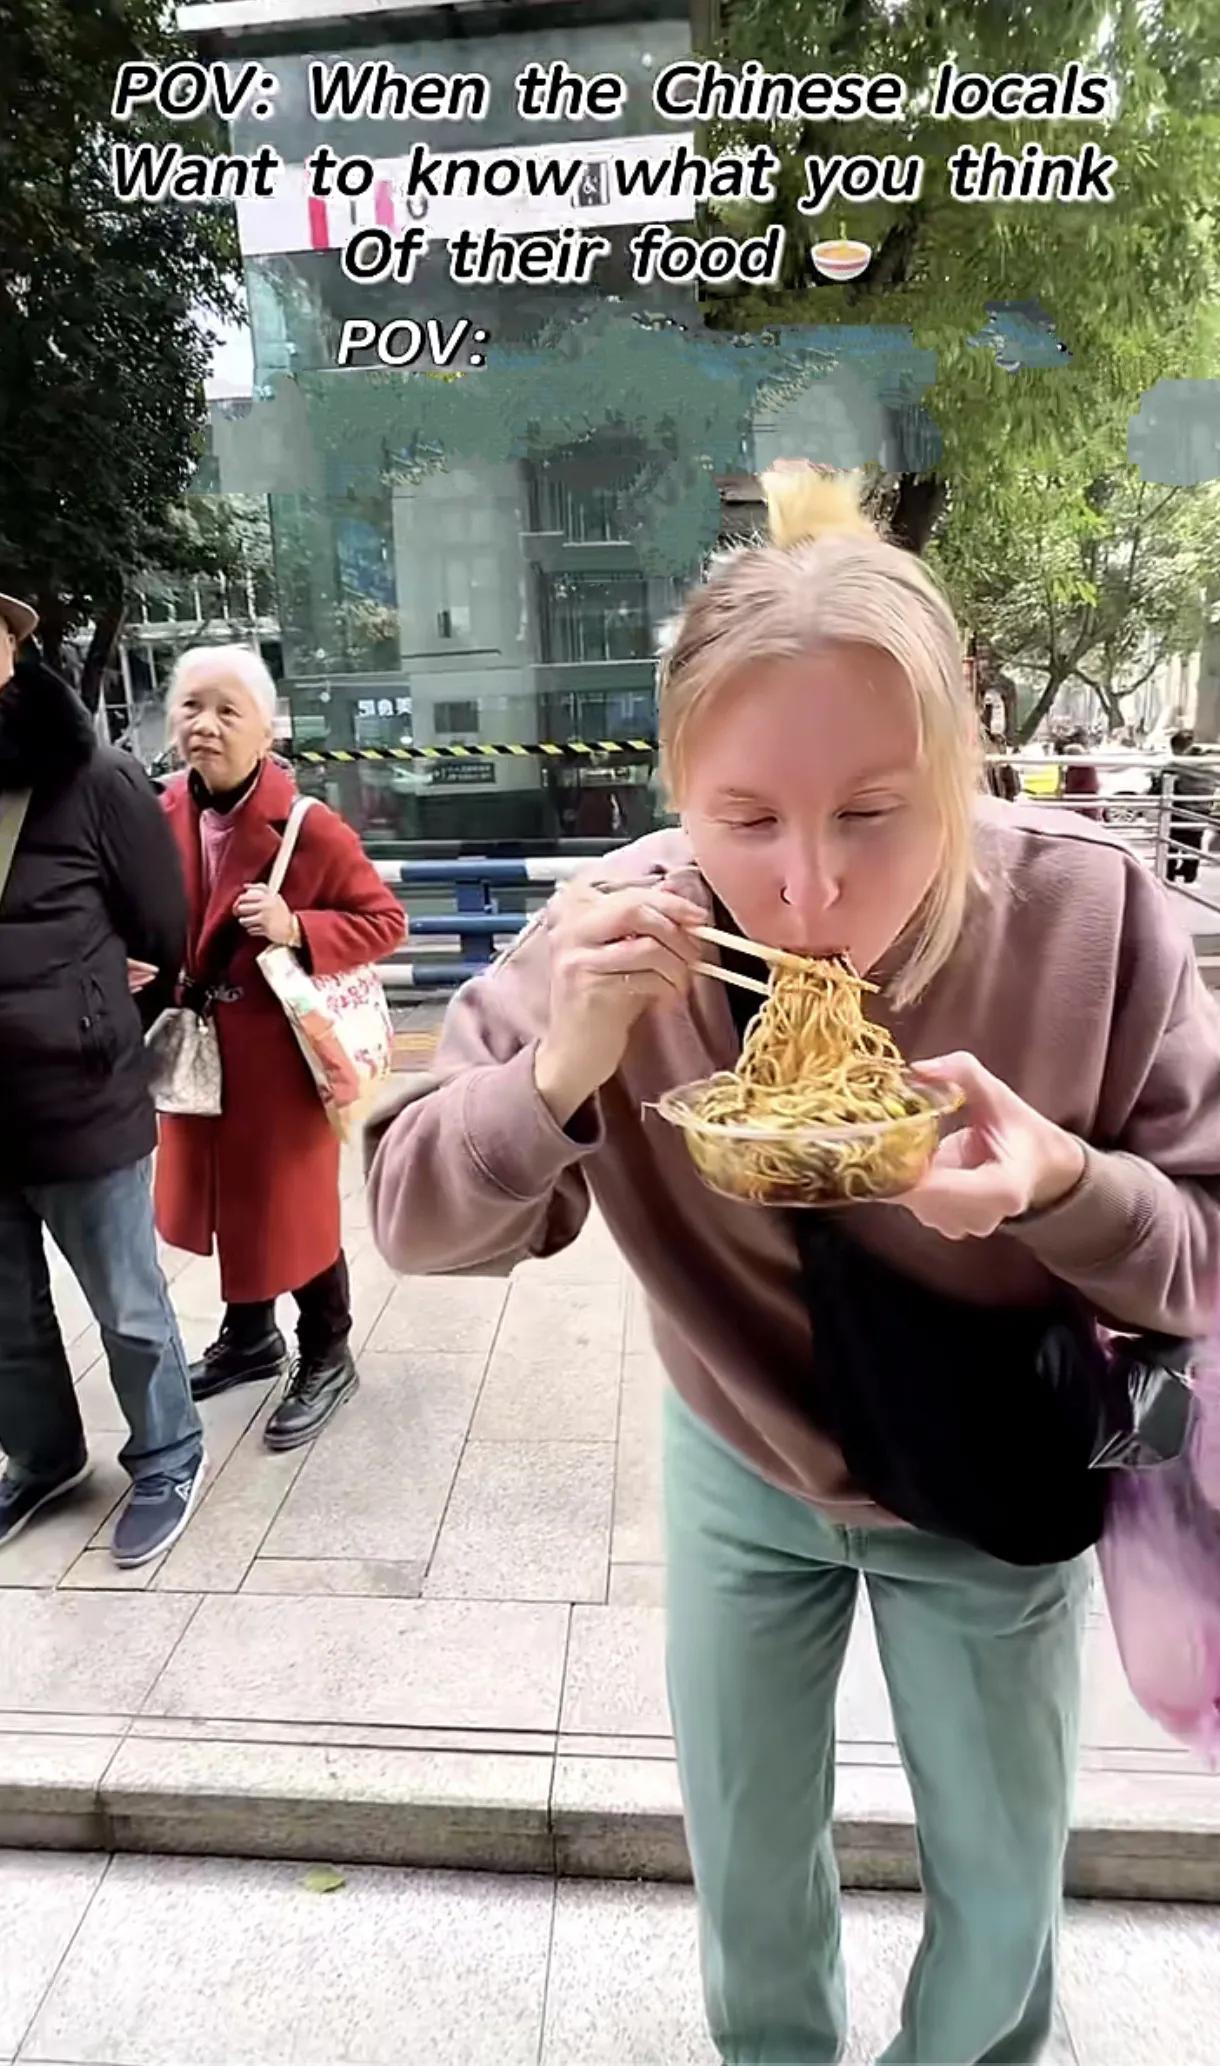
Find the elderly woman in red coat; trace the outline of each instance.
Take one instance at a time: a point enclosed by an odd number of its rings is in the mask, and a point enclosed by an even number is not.
[[[279,896],[266,883],[296,794],[292,774],[272,757],[275,685],[255,653],[236,646],[192,649],[181,657],[170,688],[170,733],[188,770],[169,785],[164,801],[186,873],[191,915],[185,980],[213,994],[223,1073],[223,1108],[220,1118],[163,1116],[156,1179],[157,1225],[166,1242],[198,1254],[218,1253],[226,1313],[220,1334],[190,1375],[195,1399],[282,1374],[289,1358],[275,1319],[276,1296],[291,1290],[299,1310],[298,1355],[264,1433],[269,1447],[288,1450],[313,1437],[358,1384],[350,1349],[350,1295],[340,1230],[339,1147],[283,1011],[256,964],[266,942],[292,946],[313,973],[333,975],[389,954],[405,935],[404,912],[366,857],[354,832],[333,811],[317,806],[307,814]]]

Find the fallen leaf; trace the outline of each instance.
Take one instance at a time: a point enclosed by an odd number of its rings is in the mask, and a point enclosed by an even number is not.
[[[346,1883],[345,1876],[335,1868],[327,1866],[311,1868],[305,1875],[302,1884],[307,1891],[318,1894],[329,1894],[345,1888]]]

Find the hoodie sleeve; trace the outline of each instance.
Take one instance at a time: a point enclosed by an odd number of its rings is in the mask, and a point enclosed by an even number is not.
[[[559,1126],[535,1088],[534,1060],[549,995],[549,953],[546,921],[538,918],[490,970],[458,991],[447,1013],[434,1065],[437,1083],[391,1120],[373,1154],[368,1189],[371,1225],[378,1250],[395,1269],[410,1274],[506,1269],[526,1257],[554,1254],[574,1240],[587,1216],[590,1201],[581,1165],[600,1145],[603,1130],[596,1100],[581,1109],[565,1129]]]
[[[1102,1316],[1120,1328],[1150,1329],[1184,1337],[1201,1336],[1214,1324],[1220,1292],[1220,1007],[1202,981],[1192,943],[1174,923],[1159,884],[1133,865],[1124,919],[1122,972],[1096,1129],[1081,1183],[1059,1204],[1011,1223],[1009,1230],[1046,1268],[1081,1291]]]

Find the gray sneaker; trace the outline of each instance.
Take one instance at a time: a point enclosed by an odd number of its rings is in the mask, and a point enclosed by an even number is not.
[[[186,1527],[205,1477],[206,1457],[201,1453],[196,1462],[177,1474],[159,1473],[136,1481],[115,1526],[112,1543],[113,1558],[120,1568],[129,1569],[143,1565],[169,1548],[177,1540]]]
[[[43,1507],[83,1485],[90,1475],[91,1464],[86,1460],[69,1463],[61,1470],[46,1476],[18,1477],[10,1466],[0,1478],[0,1547],[13,1540]]]

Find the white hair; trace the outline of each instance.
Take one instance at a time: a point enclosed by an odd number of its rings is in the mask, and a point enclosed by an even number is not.
[[[178,700],[202,682],[220,680],[239,685],[248,695],[274,730],[277,710],[277,690],[274,680],[261,657],[248,647],[236,643],[191,647],[180,655],[172,671],[167,698],[167,714],[171,715]]]

